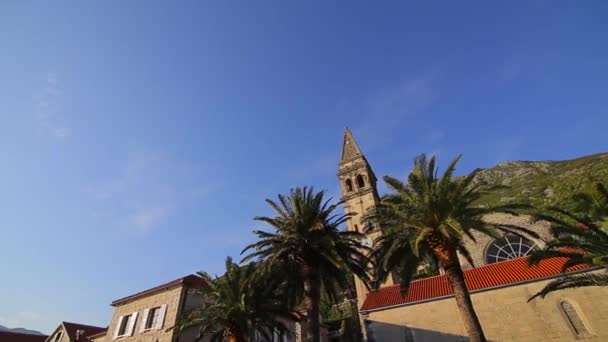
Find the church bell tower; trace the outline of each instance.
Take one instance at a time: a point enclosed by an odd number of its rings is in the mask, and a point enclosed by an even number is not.
[[[370,247],[372,247],[373,241],[381,235],[381,230],[377,227],[370,231],[366,232],[362,219],[369,209],[375,207],[379,202],[379,197],[376,185],[377,179],[369,163],[361,151],[354,138],[350,130],[346,127],[342,147],[341,158],[339,163],[338,176],[340,183],[345,213],[355,213],[347,222],[347,229],[350,231],[356,231],[367,234],[367,238],[364,242]],[[355,285],[357,294],[357,298],[359,307],[362,305],[368,292],[366,287],[361,280],[355,277]],[[388,286],[393,284],[391,277],[381,286]]]

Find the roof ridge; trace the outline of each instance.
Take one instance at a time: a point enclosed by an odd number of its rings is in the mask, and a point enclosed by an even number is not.
[[[130,295],[114,300],[110,305],[115,306],[123,302],[140,297],[146,295],[151,294],[166,288],[174,286],[183,284],[187,286],[205,286],[205,284],[209,285],[208,284],[205,279],[195,274],[192,273],[185,276],[178,278],[172,280],[134,293]]]
[[[562,273],[562,269],[566,262],[565,258],[553,258],[544,260],[537,265],[529,265],[526,261],[529,257],[522,257],[489,264],[463,271],[468,290],[472,293],[492,288],[516,285],[522,282],[530,282],[557,276]],[[400,284],[384,287],[372,292],[368,293],[361,307],[362,311],[376,310],[397,305],[405,305],[442,298],[453,295],[453,291],[447,283],[447,276],[444,274],[415,280],[418,286],[408,286],[408,292],[403,296],[397,288]],[[583,272],[588,270],[590,266],[578,265],[568,268],[567,272]]]
[[[103,327],[87,324],[76,323],[74,322],[63,321],[60,323],[67,324],[65,323],[69,324],[83,326],[99,328],[105,328]]]

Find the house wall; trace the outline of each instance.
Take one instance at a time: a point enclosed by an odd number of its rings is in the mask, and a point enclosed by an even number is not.
[[[181,294],[183,286],[176,286],[166,290],[135,299],[119,305],[115,309],[104,342],[109,342],[114,340],[115,331],[118,327],[119,317],[136,312],[138,313],[132,336],[119,337],[115,341],[127,342],[162,341],[172,341],[174,335],[174,331],[165,331],[170,327],[174,326],[180,305]],[[163,326],[159,329],[140,332],[143,322],[143,313],[145,309],[163,305],[167,305]]]
[[[544,299],[536,299],[527,303],[529,297],[544,287],[550,280],[536,282],[471,294],[472,300],[488,341],[574,341],[578,338],[559,304],[567,299],[575,308],[582,322],[590,333],[590,339],[598,341],[608,341],[608,288],[591,287],[560,291],[550,294]],[[429,302],[368,313],[366,317],[366,326],[369,341],[464,341],[466,334],[453,298],[449,298]]]
[[[106,341],[106,339],[107,335],[105,334],[103,335],[97,336],[93,338],[90,337],[91,342],[102,342]]]
[[[185,292],[185,298],[183,298],[183,306],[181,309],[179,317],[184,317],[181,315],[187,315],[189,311],[197,307],[198,307],[204,303],[204,298],[200,295],[199,295],[197,290],[193,289],[187,289]],[[176,341],[183,342],[189,342],[194,341],[197,336],[197,329],[189,329],[178,334],[175,338]],[[210,340],[209,336],[205,336],[201,341],[206,342]]]
[[[69,337],[63,326],[63,324],[61,324],[56,330],[56,331],[51,334],[45,341],[48,342],[69,342]],[[55,340],[58,333],[60,333],[61,331],[61,336],[59,340]]]

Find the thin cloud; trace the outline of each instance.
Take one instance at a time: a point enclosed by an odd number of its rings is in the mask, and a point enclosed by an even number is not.
[[[34,121],[39,131],[44,134],[61,139],[68,137],[70,134],[70,130],[59,113],[61,96],[62,92],[59,84],[58,77],[55,73],[49,72],[46,77],[45,84],[35,98]]]
[[[136,210],[132,213],[128,219],[129,222],[140,229],[140,231],[146,232],[150,230],[156,226],[161,223],[171,214],[172,208],[171,206],[161,206],[159,207],[144,207]]]
[[[366,142],[366,149],[372,150],[390,143],[393,138],[399,131],[406,119],[415,117],[432,104],[438,96],[437,91],[434,86],[434,73],[427,73],[379,90],[367,97],[359,106],[363,107],[362,120],[353,127],[359,137]]]
[[[146,233],[152,231],[168,221],[173,214],[182,206],[189,202],[199,201],[211,195],[219,184],[205,184],[198,168],[185,166],[166,155],[158,152],[140,152],[128,158],[123,165],[118,167],[115,176],[99,180],[86,187],[84,191],[93,201],[94,207],[93,211],[95,216],[101,219],[106,218],[117,221],[118,226],[136,233]]]

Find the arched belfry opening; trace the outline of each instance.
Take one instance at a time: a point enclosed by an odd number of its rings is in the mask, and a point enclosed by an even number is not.
[[[362,175],[358,175],[356,178],[357,186],[358,188],[362,188],[365,187],[365,180],[363,176]]]
[[[347,192],[352,192],[353,190],[353,185],[351,180],[350,179],[346,179],[345,182],[345,184]]]

